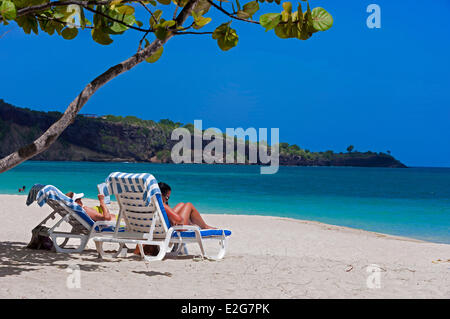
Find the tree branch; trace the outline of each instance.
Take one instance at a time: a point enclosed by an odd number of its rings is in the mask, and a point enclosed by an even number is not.
[[[103,13],[103,12],[92,9],[87,6],[86,5],[85,9],[93,13],[98,14],[106,18],[123,25],[131,29],[147,33],[150,32],[154,32],[154,30],[150,29],[144,29],[130,25],[112,17],[107,14]]]
[[[182,26],[183,24],[191,13],[191,12],[195,7],[197,4],[199,0],[190,0],[183,8],[182,10],[176,19],[175,19],[177,27],[178,26]]]
[[[81,1],[83,0],[68,0],[66,1],[56,1],[28,7],[17,10],[17,17],[19,17],[28,14],[36,13],[36,12],[49,9],[53,7],[60,6],[67,6],[72,4],[79,5],[83,7],[85,7],[89,5],[106,5],[111,4],[112,0],[95,1],[89,0]]]
[[[176,17],[176,15],[179,7],[177,4],[174,10],[173,17],[174,20]]]
[[[142,5],[140,6],[143,6],[144,7],[146,11],[150,13],[150,14],[153,18],[155,22],[157,21],[156,17],[155,17],[150,9],[148,9],[148,7],[141,1],[138,2]]]
[[[11,31],[13,29],[10,29],[6,31],[1,34],[0,37],[1,38]]]
[[[189,31],[185,32],[171,31],[176,35],[180,35],[191,34],[200,35],[209,34],[213,34],[213,32],[197,32]]]
[[[141,39],[139,43],[138,50],[137,49],[138,53],[140,51],[142,47],[142,43],[147,36],[149,32],[146,32],[142,38]]]
[[[54,21],[64,25],[65,26],[67,26],[67,22],[62,21],[58,19],[52,17],[42,16],[36,16],[38,20],[43,21]],[[75,25],[75,28],[80,29],[84,29],[82,28],[89,29],[95,29],[91,26],[86,26],[82,27],[81,25]]]
[[[21,148],[17,151],[5,157],[0,160],[0,173],[8,170],[16,166],[30,158],[48,149],[71,123],[75,120],[78,113],[96,91],[107,83],[121,74],[133,68],[140,63],[153,54],[165,44],[169,39],[173,37],[173,33],[169,33],[168,37],[163,40],[155,39],[149,46],[138,52],[126,60],[112,67],[89,83],[85,87],[75,99],[71,102],[61,118],[48,128],[40,137],[30,144]],[[199,0],[190,0],[179,14],[176,20],[177,25],[182,26]]]
[[[231,13],[230,13],[221,7],[217,5],[211,0],[207,0],[208,4],[209,3],[217,9],[226,15],[234,19],[242,21],[257,24],[261,24],[257,21],[255,21],[253,20],[240,18]]]
[[[93,9],[88,6],[93,5],[106,5],[111,4],[112,0],[97,1],[87,0],[89,1],[75,0],[69,0],[67,1],[56,1],[34,6],[24,8],[17,10],[17,17],[19,17],[28,14],[33,14],[37,12],[49,9],[53,7],[59,6],[78,5],[82,7],[91,12],[101,15],[106,18],[123,25],[131,29],[143,32],[155,32],[149,28],[148,30],[133,26],[125,23],[108,15]],[[132,0],[127,1],[123,1],[122,3],[135,2]],[[138,2],[142,4],[142,0]],[[149,11],[145,5],[143,6]],[[60,22],[62,22],[54,19],[53,20]],[[152,16],[154,15],[150,12]]]

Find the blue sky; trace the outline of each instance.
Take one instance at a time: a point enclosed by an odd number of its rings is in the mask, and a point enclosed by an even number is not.
[[[97,92],[80,113],[130,115],[156,120],[167,118],[185,123],[202,118],[204,128],[217,127],[223,130],[227,127],[280,127],[280,140],[316,151],[332,150],[343,151],[352,143],[357,150],[391,151],[394,156],[410,166],[450,166],[450,60],[450,25],[448,18],[450,7],[448,0],[435,0],[431,2],[407,0],[338,1],[332,0],[311,0],[312,7],[323,6],[333,15],[335,23],[331,30],[315,34],[310,40],[278,39],[271,30],[266,33],[262,27],[235,21],[231,25],[239,32],[239,45],[235,48],[223,53],[210,36],[180,36],[168,41],[162,59],[154,64],[144,63],[115,79]],[[6,27],[0,25],[0,34],[9,30],[0,40],[1,77],[0,98],[14,105],[42,110],[64,110],[86,83],[110,67],[135,53],[141,34],[130,30],[124,35],[115,37],[112,46],[102,46],[92,41],[88,31],[71,41],[44,34],[27,36],[12,24]],[[382,29],[368,29],[366,7],[372,3],[380,4],[382,12]],[[214,25],[228,20],[220,13],[212,13]],[[277,11],[272,4],[265,11]]]

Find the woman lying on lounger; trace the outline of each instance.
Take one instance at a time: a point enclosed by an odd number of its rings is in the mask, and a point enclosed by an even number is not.
[[[81,198],[83,198],[85,193],[77,193],[69,192],[65,195],[73,199],[76,203],[82,207],[93,221],[108,221],[115,220],[116,216],[110,213],[104,201],[104,195],[100,194],[98,195],[99,203],[101,204],[92,208],[83,205]]]
[[[196,225],[203,229],[216,229],[215,227],[211,227],[205,222],[196,208],[190,203],[179,203],[173,208],[170,207],[168,203],[171,193],[171,189],[169,185],[165,183],[161,182],[158,185],[161,191],[162,195],[163,205],[165,210],[172,225]],[[156,256],[159,250],[158,246],[152,245],[143,245],[144,253],[147,255],[151,255]],[[140,253],[138,245],[133,253],[139,255]]]
[[[179,203],[173,208],[170,207],[168,203],[171,193],[171,189],[169,185],[165,183],[161,182],[158,184],[162,194],[164,208],[172,225],[196,225],[203,229],[216,229],[215,227],[211,227],[205,222],[196,208],[190,203]]]

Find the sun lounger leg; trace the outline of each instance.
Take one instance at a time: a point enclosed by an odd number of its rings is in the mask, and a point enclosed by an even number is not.
[[[137,244],[137,245],[139,248],[140,254],[142,259],[144,259],[145,253],[144,254],[144,249],[142,244]]]
[[[205,256],[209,259],[216,260],[224,259],[223,258],[225,255],[228,244],[228,238],[226,237],[219,239],[220,250],[216,256]]]
[[[64,248],[65,246],[68,242],[70,238],[68,237],[66,237],[62,243],[58,245],[60,248]],[[71,233],[75,234],[79,234],[78,233],[75,228],[76,227],[72,227]]]
[[[60,248],[64,248],[67,243],[68,242],[70,238],[65,238],[65,239],[59,246]]]
[[[94,240],[96,247],[98,253],[101,258],[114,258],[118,257],[121,253],[125,245],[124,243],[119,243],[119,248],[113,253],[108,254],[104,252],[103,247],[104,242]]]
[[[178,250],[179,255],[181,252],[184,255],[188,255],[187,245],[184,243],[182,244],[180,244]]]
[[[187,245],[184,243],[175,243],[173,246],[171,252],[167,254],[175,257],[181,255],[188,255]]]
[[[199,246],[201,252],[201,256],[204,257],[205,257],[205,253],[202,240],[201,236],[199,232],[199,231],[194,232],[196,233],[196,239]]]
[[[81,253],[84,249],[89,239],[89,236],[85,235],[71,235],[69,236],[51,234],[48,234],[53,242],[53,245],[56,251],[56,252],[63,253]],[[80,243],[78,247],[74,248],[63,248],[66,244],[69,239],[70,238],[78,238],[80,239]],[[57,240],[57,238],[65,238],[64,242],[60,245],[58,245]]]
[[[158,245],[159,247],[159,251],[157,255],[155,256],[149,256],[144,254],[144,252],[143,248],[141,244],[138,244],[141,254],[145,261],[149,262],[151,261],[155,261],[162,260],[166,254],[167,250],[167,245],[166,245],[163,243]]]

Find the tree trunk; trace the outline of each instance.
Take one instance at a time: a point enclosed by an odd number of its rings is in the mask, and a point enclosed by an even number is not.
[[[70,104],[60,119],[48,128],[40,137],[30,144],[21,148],[17,151],[5,157],[0,160],[0,174],[12,168],[49,148],[69,125],[75,120],[77,114],[90,98],[97,90],[108,82],[124,72],[128,71],[149,57],[168,41],[173,35],[171,32],[166,39],[162,40],[156,39],[147,47],[126,60],[112,67],[89,83],[81,92]],[[199,0],[191,0],[183,9],[178,16],[176,20],[179,27],[183,24],[198,1]]]

